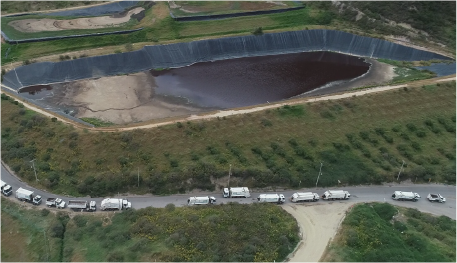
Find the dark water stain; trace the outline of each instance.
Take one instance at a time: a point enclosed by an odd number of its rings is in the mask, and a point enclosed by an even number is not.
[[[21,96],[29,99],[40,100],[48,97],[52,97],[53,95],[53,90],[51,86],[49,85],[35,85],[33,86],[22,88],[19,92]]]
[[[353,79],[367,73],[370,65],[360,58],[343,54],[327,52],[306,52],[302,53],[258,57],[242,58],[220,61],[199,63],[186,67],[161,71],[151,70],[151,74],[156,77],[156,94],[186,98],[191,102],[202,107],[214,107],[225,108],[240,107],[277,101],[290,98],[312,90],[331,82]]]

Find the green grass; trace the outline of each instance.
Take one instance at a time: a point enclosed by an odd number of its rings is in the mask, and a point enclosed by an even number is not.
[[[95,118],[82,118],[80,119],[88,123],[92,124],[96,127],[108,127],[114,125],[114,123],[103,121],[99,119]]]
[[[2,65],[15,61],[21,61],[45,55],[62,53],[72,51],[88,49],[105,46],[124,45],[127,43],[148,42],[151,44],[161,44],[171,42],[179,42],[196,40],[201,38],[251,34],[255,28],[261,27],[265,30],[283,31],[294,30],[301,30],[308,26],[318,24],[329,24],[327,11],[320,12],[316,12],[312,9],[308,8],[275,14],[241,17],[211,21],[179,22],[173,20],[168,14],[168,8],[166,2],[158,2],[144,13],[146,17],[135,27],[144,27],[144,30],[123,35],[111,35],[47,41],[46,42],[26,43],[16,45],[2,44],[1,48],[2,58]],[[7,58],[4,58],[4,53],[11,47]],[[155,19],[153,24],[147,22]]]
[[[454,261],[456,256],[455,244],[456,230],[456,221],[444,216],[435,216],[420,212],[416,209],[393,206],[387,203],[370,203],[356,205],[346,216],[338,233],[325,252],[322,261],[331,262],[337,261],[348,262],[431,262]]]
[[[421,61],[417,63],[409,61],[399,61],[384,59],[377,59],[378,61],[395,66],[394,71],[396,75],[388,84],[399,84],[408,82],[413,81],[426,79],[436,77],[436,74],[428,70],[421,70],[414,68],[415,64],[424,65],[435,63],[439,63],[439,60],[434,60],[429,62]]]
[[[95,2],[89,1],[45,1],[41,2],[37,1],[2,1],[1,6],[1,15],[7,14],[27,12],[33,12],[47,10],[59,9],[80,6],[89,6],[93,4],[97,4],[108,1],[99,1]]]
[[[319,182],[325,187],[337,185],[339,179],[344,184],[378,183],[395,179],[403,159],[406,163],[400,179],[424,181],[455,183],[455,81],[421,87],[402,89],[376,94],[331,101],[289,106],[253,113],[221,118],[209,121],[179,123],[158,128],[109,133],[80,131],[61,123],[52,121],[12,103],[6,96],[2,96],[2,158],[19,176],[22,180],[57,193],[79,196],[101,196],[119,192],[169,194],[196,189],[216,190],[222,186],[211,183],[211,179],[227,176],[230,163],[232,167],[232,178],[240,185],[251,187],[281,186],[296,187],[312,187],[321,162],[325,164],[323,172],[327,175]],[[34,173],[27,162],[35,158],[39,181],[35,182]],[[140,188],[137,187],[137,172],[140,168]]]
[[[281,261],[294,249],[299,240],[297,223],[293,217],[277,205],[258,203],[246,205],[235,203],[203,207],[175,207],[171,203],[165,208],[147,208],[136,210],[128,210],[121,213],[98,213],[94,214],[76,213],[71,220],[65,212],[61,212],[57,215],[51,213],[43,217],[39,209],[28,210],[23,208],[2,196],[2,261],[13,259],[25,261],[94,262],[122,261],[135,262],[174,262],[227,262],[260,261],[264,262]],[[43,229],[48,235],[52,258],[46,259],[47,255],[45,249]],[[19,231],[28,238],[21,238],[8,233]],[[62,238],[52,237],[57,232],[61,233]],[[23,254],[31,255],[29,258],[18,258]],[[15,240],[5,240],[8,235]]]
[[[281,5],[273,5],[263,2],[250,2],[228,1],[180,1],[175,3],[187,10],[191,9],[194,12],[187,12],[183,11],[179,8],[174,8],[170,9],[173,14],[178,17],[209,15],[225,14],[247,12],[263,10],[269,10],[284,9],[294,7],[301,6],[301,4],[295,2],[289,1],[284,1],[285,6]]]
[[[1,197],[2,230],[1,228],[2,236],[1,248],[2,250],[2,261],[60,261],[61,239],[53,235],[51,228],[55,223],[56,220],[54,214],[42,214],[41,209],[34,207],[31,209],[24,209],[14,202],[10,201],[7,198]],[[46,245],[44,242],[46,236]]]

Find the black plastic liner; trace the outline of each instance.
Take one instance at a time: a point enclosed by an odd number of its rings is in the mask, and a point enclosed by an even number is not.
[[[439,59],[444,60],[452,60],[447,57],[427,51],[420,50],[379,39],[359,36],[344,32],[332,30],[305,30],[288,32],[274,33],[257,36],[252,35],[214,39],[164,45],[146,46],[141,50],[125,53],[83,58],[59,62],[41,62],[19,67],[5,74],[3,84],[11,88],[18,90],[23,87],[34,85],[55,83],[72,81],[82,79],[99,77],[138,72],[151,69],[166,68],[175,68],[189,65],[193,63],[246,57],[317,51],[333,51],[357,56],[405,61],[413,61]]]
[[[172,12],[170,12],[170,15],[174,20],[183,22],[186,21],[194,21],[213,20],[229,18],[245,16],[251,16],[256,15],[269,14],[280,13],[305,8],[305,6],[301,6],[297,7],[294,7],[281,9],[269,10],[254,11],[248,12],[233,13],[227,14],[203,15],[199,16],[185,16],[181,17],[177,16],[174,16]]]

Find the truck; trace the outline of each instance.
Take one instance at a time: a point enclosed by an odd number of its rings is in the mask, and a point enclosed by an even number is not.
[[[351,194],[347,191],[341,190],[327,190],[322,196],[323,199],[326,200],[345,200],[349,199],[350,195]]]
[[[446,202],[446,198],[443,197],[439,194],[435,194],[429,193],[427,197],[427,199],[431,202],[438,202],[442,203]]]
[[[68,208],[69,208],[75,211],[84,211],[91,212],[96,211],[96,203],[95,201],[77,200],[69,200],[68,203]]]
[[[66,204],[67,203],[60,198],[47,198],[46,203],[47,206],[49,207],[53,207],[53,206],[59,209],[61,209],[65,208]]]
[[[225,198],[229,198],[230,197],[229,188],[224,188],[223,191],[223,197]]]
[[[300,202],[315,202],[319,200],[320,198],[318,194],[317,193],[307,192],[302,192],[304,193],[296,192],[298,193],[294,193],[290,198],[291,201],[295,203]]]
[[[409,192],[395,191],[392,195],[392,199],[401,201],[408,200],[416,202],[420,198],[421,198],[419,194],[411,192]]]
[[[0,180],[0,186],[1,186],[0,188],[3,195],[8,196],[12,194],[12,187],[4,182]]]
[[[229,191],[229,197],[233,198],[240,197],[249,198],[251,196],[248,188],[246,187],[231,187]]]
[[[109,210],[121,210],[125,209],[126,210],[130,208],[131,208],[131,202],[125,199],[108,198],[103,200],[102,199],[101,205],[100,207],[102,211]]]
[[[264,202],[271,203],[282,204],[285,202],[285,198],[283,194],[260,194],[258,198],[257,197],[258,202]]]
[[[211,197],[207,196],[205,197],[189,197],[187,202],[189,206],[196,205],[203,205],[212,204],[216,203],[216,198],[212,196]]]
[[[39,195],[35,195],[34,197],[34,193],[35,192],[20,188],[16,191],[16,198],[20,199],[18,200],[29,202],[35,205],[37,205],[41,204],[42,200],[41,196]]]

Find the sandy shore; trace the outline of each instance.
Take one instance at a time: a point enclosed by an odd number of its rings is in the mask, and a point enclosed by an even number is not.
[[[104,77],[96,79],[89,79],[65,83],[55,84],[51,85],[55,94],[52,98],[48,99],[50,103],[63,107],[68,107],[77,111],[76,117],[81,118],[96,118],[101,120],[118,124],[125,124],[157,119],[201,113],[206,109],[191,106],[180,100],[172,100],[166,97],[157,95],[153,92],[156,86],[153,76],[146,72],[141,72],[133,74],[121,76]]]
[[[394,66],[384,63],[378,62],[377,60],[369,58],[365,60],[371,64],[369,71],[364,75],[356,79],[339,84],[321,87],[297,97],[302,97],[317,96],[341,92],[355,88],[360,87],[375,85],[381,85],[388,82],[393,79],[396,75],[394,72]]]
[[[7,24],[20,32],[31,32],[54,31],[68,30],[81,29],[92,29],[108,27],[113,26],[117,26],[130,20],[131,15],[137,14],[145,9],[141,7],[137,7],[129,11],[126,15],[121,17],[107,16],[80,18],[68,20],[42,19],[33,19],[15,20]]]

